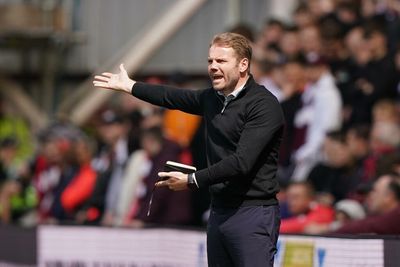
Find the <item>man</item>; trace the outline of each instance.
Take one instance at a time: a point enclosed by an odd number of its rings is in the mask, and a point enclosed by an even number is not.
[[[250,73],[251,47],[247,39],[240,35],[232,33],[223,33],[214,37],[209,48],[208,71],[213,87],[197,91],[176,89],[171,87],[150,85],[130,80],[122,64],[120,74],[105,73],[95,77],[94,86],[126,92],[150,103],[172,109],[179,109],[186,112],[204,116],[207,131],[206,142],[208,167],[189,175],[178,172],[158,173],[162,177],[168,177],[166,181],[159,182],[156,186],[167,186],[173,190],[196,189],[209,186],[212,200],[207,233],[208,260],[209,266],[272,266],[275,253],[279,227],[279,209],[277,200],[278,184],[276,173],[279,147],[283,129],[283,115],[277,99],[262,86],[256,84]]]
[[[320,161],[323,143],[325,137],[328,132],[340,129],[341,125],[341,113],[342,103],[339,91],[335,84],[334,78],[325,59],[315,55],[315,57],[307,60],[306,67],[306,73],[309,83],[306,87],[301,97],[301,107],[297,112],[294,119],[294,123],[296,128],[295,136],[296,140],[294,145],[297,149],[294,153],[293,158],[296,166],[293,173],[292,178],[297,181],[305,180],[313,167]]]
[[[400,224],[398,223],[400,218],[400,178],[396,175],[391,175],[384,175],[378,178],[374,185],[367,202],[368,212],[371,214],[364,219],[350,222],[337,229],[334,233],[347,234],[369,234],[371,233],[385,235],[396,235],[400,234]]]
[[[310,183],[304,181],[302,182],[294,182],[290,184],[287,190],[287,199],[289,211],[294,216],[283,220],[280,229],[280,233],[304,233],[307,227],[316,223],[331,223],[334,219],[334,210],[330,207],[325,205],[319,204],[316,202],[314,189]]]

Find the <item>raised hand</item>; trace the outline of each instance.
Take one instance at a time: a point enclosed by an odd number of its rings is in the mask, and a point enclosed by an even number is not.
[[[127,93],[131,94],[132,86],[136,83],[134,80],[130,79],[122,63],[120,66],[120,71],[118,74],[108,73],[110,72],[105,72],[100,75],[97,75],[94,77],[93,84],[96,87],[104,88]]]

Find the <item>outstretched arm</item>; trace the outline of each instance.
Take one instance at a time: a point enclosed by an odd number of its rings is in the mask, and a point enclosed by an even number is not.
[[[199,90],[195,91],[186,89],[180,89],[163,85],[153,85],[145,83],[137,82],[129,78],[129,77],[122,63],[120,66],[120,72],[116,74],[105,72],[94,77],[93,84],[95,87],[108,89],[129,94],[149,103],[171,109],[178,109],[185,112],[198,115],[202,115],[201,98],[202,93],[206,90]]]
[[[116,74],[105,72],[100,75],[96,75],[94,78],[93,85],[96,87],[109,89],[130,94],[132,93],[132,87],[137,82],[131,79],[130,79],[125,68],[124,67],[122,63],[120,66],[120,72]]]

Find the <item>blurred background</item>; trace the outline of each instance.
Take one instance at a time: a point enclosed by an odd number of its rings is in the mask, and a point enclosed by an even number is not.
[[[255,79],[277,97],[285,113],[286,127],[281,149],[278,174],[282,189],[278,196],[281,205],[282,233],[322,234],[329,233],[355,233],[400,234],[399,226],[389,223],[366,229],[357,227],[378,216],[378,224],[400,218],[400,129],[399,125],[400,17],[400,0],[190,0],[116,0],[112,1],[58,0],[0,0],[0,224],[26,226],[49,225],[90,225],[131,228],[180,226],[204,229],[208,216],[209,197],[207,191],[173,193],[162,189],[155,190],[151,216],[146,216],[153,185],[166,160],[174,160],[201,168],[205,168],[204,126],[200,117],[156,107],[131,97],[93,88],[91,81],[94,75],[106,71],[116,72],[120,63],[124,63],[131,77],[140,81],[175,86],[193,90],[209,87],[207,60],[209,42],[216,33],[231,31],[243,34],[251,41],[253,48],[251,71]]]

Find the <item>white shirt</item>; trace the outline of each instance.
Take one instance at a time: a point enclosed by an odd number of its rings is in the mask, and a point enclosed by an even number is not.
[[[297,163],[310,165],[305,169],[311,169],[321,157],[321,151],[323,142],[327,132],[340,129],[342,121],[341,111],[342,109],[342,103],[339,91],[335,84],[334,79],[330,72],[327,72],[321,76],[319,80],[307,88],[302,95],[302,100],[303,106],[296,114],[294,123],[296,127],[300,128],[306,126],[307,130],[305,138],[305,143],[295,152],[294,156]],[[301,176],[306,175],[306,171]]]

